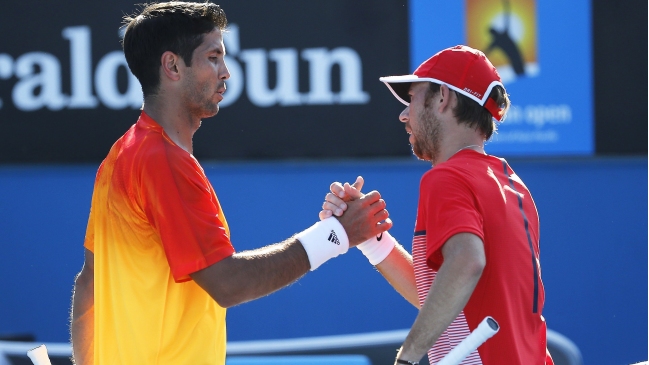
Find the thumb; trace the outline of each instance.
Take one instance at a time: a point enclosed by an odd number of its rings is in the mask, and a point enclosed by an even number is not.
[[[356,181],[351,186],[360,192],[361,191],[364,184],[364,180],[362,176],[358,176],[356,179]]]
[[[357,199],[361,197],[362,193],[360,192],[360,188],[362,188],[364,182],[362,177],[359,176],[356,181],[353,185],[349,185],[349,183],[345,183],[344,186],[344,190],[347,196],[348,196],[352,199]]]

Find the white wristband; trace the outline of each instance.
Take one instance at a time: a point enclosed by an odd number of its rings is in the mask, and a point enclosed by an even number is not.
[[[362,243],[357,246],[368,259],[371,264],[375,266],[382,262],[390,253],[397,243],[395,239],[386,231],[377,237],[374,237]]]
[[[331,217],[316,223],[308,229],[297,234],[296,237],[302,244],[308,256],[311,266],[310,270],[313,271],[328,260],[342,254],[346,253],[349,247],[349,242],[348,237],[341,223],[335,217]]]

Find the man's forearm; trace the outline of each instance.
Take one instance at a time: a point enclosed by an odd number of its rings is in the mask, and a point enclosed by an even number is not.
[[[238,278],[237,283],[231,286],[233,290],[248,294],[244,301],[252,300],[270,294],[294,282],[306,274],[310,270],[309,258],[302,244],[296,238],[290,238],[283,242],[255,250],[242,252],[233,256],[240,262],[246,261],[245,270],[242,264],[241,270],[235,270]],[[256,276],[256,280],[246,280],[251,276]]]
[[[464,308],[480,278],[485,264],[482,242],[477,236],[466,234],[461,234],[452,237],[444,246],[444,261],[431,287],[426,300],[419,313],[399,353],[397,358],[412,361],[419,361],[434,344],[440,336]]]
[[[420,308],[416,286],[412,259],[410,255],[400,244],[396,244],[394,248],[384,260],[376,266],[377,269],[392,286],[399,293],[409,302],[418,309]]]
[[[309,259],[301,243],[296,238],[291,238],[286,241],[254,250],[238,253],[191,275],[194,280],[204,289],[223,307],[229,307],[262,297],[278,290],[292,283],[308,272],[310,268]]]
[[[470,284],[473,280],[457,277],[452,277],[453,273],[440,270],[429,293],[428,298],[422,307],[400,351],[399,358],[414,361],[418,361],[432,347],[439,337],[459,314],[466,304],[475,286]]]

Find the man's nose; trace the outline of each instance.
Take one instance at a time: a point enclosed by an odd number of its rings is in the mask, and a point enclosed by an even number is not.
[[[409,120],[409,106],[408,106],[400,113],[399,118],[399,120],[404,123],[407,123]]]
[[[219,76],[221,78],[219,79],[225,80],[229,79],[231,75],[230,74],[229,70],[224,59],[223,64],[223,66]]]

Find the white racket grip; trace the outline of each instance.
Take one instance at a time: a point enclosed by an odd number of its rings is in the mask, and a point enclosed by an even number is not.
[[[456,365],[458,364],[475,350],[483,343],[499,331],[499,325],[492,317],[488,316],[479,324],[477,328],[458,345],[454,348],[440,361],[435,365]]]
[[[28,351],[27,355],[31,360],[34,365],[51,365],[51,362],[48,356],[47,350],[45,345],[41,345],[37,347]]]

